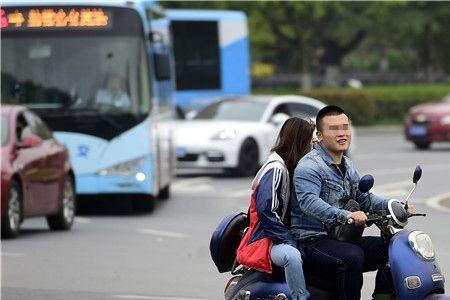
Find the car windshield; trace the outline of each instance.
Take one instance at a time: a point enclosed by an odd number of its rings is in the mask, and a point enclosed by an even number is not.
[[[8,119],[6,116],[2,115],[1,116],[1,145],[2,147],[6,145],[8,141],[8,136],[9,128]]]
[[[268,105],[268,102],[264,101],[259,101],[240,99],[232,99],[228,100],[224,100],[216,102],[206,107],[197,114],[194,119],[199,120],[211,119],[216,120],[243,121],[259,121]]]

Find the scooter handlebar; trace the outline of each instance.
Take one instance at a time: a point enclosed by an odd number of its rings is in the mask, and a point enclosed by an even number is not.
[[[427,215],[425,214],[418,213],[414,213],[410,215],[409,214],[408,218],[412,217],[421,216],[425,217]]]

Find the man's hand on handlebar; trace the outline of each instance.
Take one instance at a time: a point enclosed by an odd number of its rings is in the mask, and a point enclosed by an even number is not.
[[[366,221],[368,219],[366,214],[362,211],[354,211],[356,212],[351,212],[347,217],[347,219],[353,219],[355,223],[355,225],[360,226],[367,227]]]
[[[414,215],[415,209],[414,205],[413,205],[409,203],[408,204],[407,210],[408,216],[411,216],[413,213]]]

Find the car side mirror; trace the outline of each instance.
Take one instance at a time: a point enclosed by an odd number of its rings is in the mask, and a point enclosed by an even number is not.
[[[358,189],[363,193],[366,193],[370,191],[374,184],[374,179],[372,175],[364,175],[360,180],[358,185]]]
[[[17,146],[18,149],[22,149],[31,148],[40,145],[43,141],[41,138],[35,135],[29,135],[25,137],[21,140],[21,141]]]
[[[276,113],[270,118],[269,122],[275,125],[276,126],[280,126],[284,124],[284,122],[290,118],[290,116],[284,113]]]

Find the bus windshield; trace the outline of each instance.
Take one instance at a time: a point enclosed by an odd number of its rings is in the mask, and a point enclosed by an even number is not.
[[[149,114],[151,102],[150,78],[145,44],[140,16],[135,11],[125,8],[99,8],[108,18],[108,22],[104,27],[96,28],[87,26],[81,27],[52,28],[51,26],[38,28],[2,28],[1,60],[2,102],[7,103],[17,103],[26,105],[36,111],[50,126],[53,130],[82,132],[110,139],[140,122]],[[52,11],[66,13],[81,12],[83,8],[63,8],[53,8]],[[23,11],[24,16],[30,15],[31,8],[13,8],[14,13]],[[45,8],[36,8],[36,12],[43,12]]]

